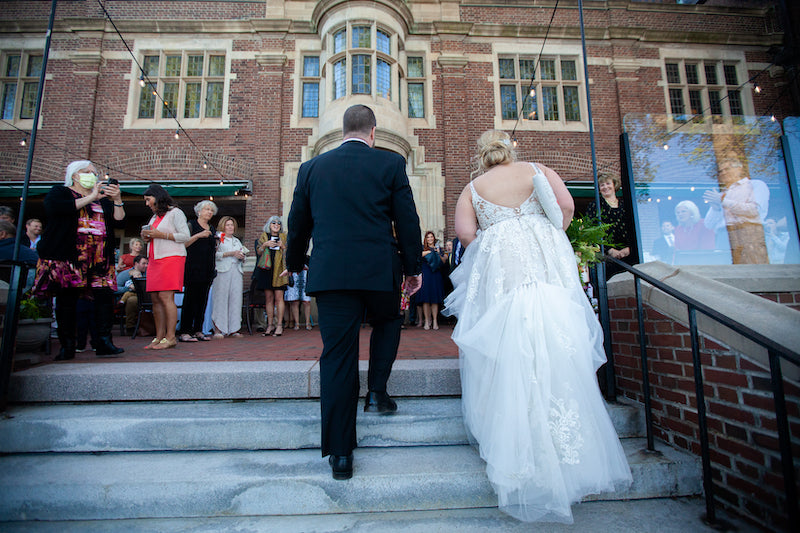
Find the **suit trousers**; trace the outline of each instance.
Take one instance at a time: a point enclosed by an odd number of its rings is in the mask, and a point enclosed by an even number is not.
[[[360,326],[365,316],[372,326],[369,354],[368,389],[377,392],[386,392],[386,387],[399,346],[402,318],[399,308],[400,291],[368,291],[342,290],[316,292],[320,330],[323,343],[323,350],[320,360],[321,390],[320,394],[322,431],[321,442],[322,455],[349,455],[357,445],[356,422],[359,393],[359,376],[358,367]]]

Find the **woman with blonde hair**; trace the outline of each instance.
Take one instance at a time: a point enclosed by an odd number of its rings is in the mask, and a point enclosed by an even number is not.
[[[466,248],[460,264],[451,275],[455,290],[445,299],[446,313],[459,317],[452,336],[459,348],[464,421],[487,465],[487,474],[497,494],[500,509],[521,520],[572,522],[571,504],[590,494],[621,489],[631,483],[631,476],[624,452],[609,417],[594,372],[605,360],[601,328],[581,286],[573,250],[564,231],[572,219],[574,203],[558,173],[538,163],[518,162],[507,134],[495,130],[484,133],[478,142],[483,173],[465,187],[456,205],[455,231]]]
[[[243,263],[249,251],[234,234],[238,231],[238,225],[235,219],[229,216],[223,216],[217,226],[217,231],[218,242],[216,252],[216,270],[217,274],[213,281],[212,288],[212,319],[215,331],[214,338],[221,338],[225,336],[241,337],[241,324],[243,288]]]
[[[134,258],[139,255],[144,255],[145,251],[144,244],[140,238],[134,237],[129,240],[129,253],[120,255],[119,260],[115,269],[119,272],[132,268],[134,263]]]
[[[286,234],[283,230],[280,217],[272,215],[264,226],[263,232],[256,241],[256,248],[257,260],[254,275],[256,282],[256,290],[263,290],[266,298],[267,328],[263,335],[281,336],[283,332],[283,320],[285,308],[284,293],[289,282],[289,277],[280,275],[285,271],[284,254],[286,247]]]
[[[616,195],[621,187],[621,181],[619,176],[605,172],[598,174],[598,186],[601,198],[600,207],[600,219],[603,223],[610,224],[610,239],[617,247],[606,247],[606,254],[633,266],[636,257],[631,254],[632,230],[630,226],[630,217],[623,198]],[[613,275],[624,270],[615,264],[609,263],[606,268],[606,277],[609,278]],[[597,217],[597,205],[594,200],[588,204],[586,213],[592,217]]]

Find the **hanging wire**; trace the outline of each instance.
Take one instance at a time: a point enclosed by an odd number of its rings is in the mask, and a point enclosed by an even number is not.
[[[222,180],[225,180],[225,176],[200,148],[181,124],[172,108],[157,91],[157,80],[155,84],[146,72],[134,53],[121,33],[101,0],[97,0],[107,19],[126,48],[133,61],[136,65],[140,72],[139,83],[141,87],[143,81],[152,88],[153,95],[162,103],[166,106],[171,118],[176,121],[177,129],[175,135],[176,139],[180,137],[182,133],[190,144],[198,153],[205,162],[219,175]]]
[[[85,154],[78,154],[41,138],[37,138],[37,143],[41,143],[49,146],[77,160],[85,159]],[[147,178],[118,169],[99,161],[92,161],[98,167],[105,168],[116,173],[125,175],[142,180],[148,180],[151,178]],[[0,118],[0,122],[5,124],[18,131],[28,135],[27,131],[20,128],[14,124],[4,119]]]
[[[536,73],[540,63],[543,50],[548,38],[559,3],[559,0],[556,0],[539,53],[535,62],[532,76],[527,90],[522,100],[522,105],[517,110],[517,118],[511,133],[512,139],[516,144],[515,133],[520,121],[526,103],[529,98],[532,98],[531,93],[534,85]]]

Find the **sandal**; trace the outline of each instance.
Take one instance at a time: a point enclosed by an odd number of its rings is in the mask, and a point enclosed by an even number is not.
[[[162,339],[156,338],[154,338],[148,345],[143,348],[146,350],[150,350],[152,349],[160,343]]]
[[[282,325],[278,325],[275,329],[273,335],[274,336],[281,336],[283,332],[283,327]]]
[[[270,325],[264,332],[264,333],[261,335],[265,337],[272,336],[276,328],[274,325]]]
[[[221,333],[214,333],[213,336],[214,339],[220,339],[224,338],[224,335]]]
[[[238,338],[242,337],[242,334],[240,332],[237,332],[230,334],[230,337],[234,337]]]
[[[309,331],[310,331],[314,328],[310,325],[306,325],[305,329]]]
[[[195,339],[199,341],[211,341],[210,337],[207,336],[201,332],[197,332],[194,336]]]
[[[172,339],[171,341],[166,338],[164,338],[155,346],[150,349],[156,350],[160,350],[174,348],[177,346],[177,339]]]
[[[295,325],[293,328],[293,330],[297,331],[301,329],[300,328],[298,325]]]
[[[198,342],[198,339],[190,335],[185,333],[186,334],[179,335],[181,336],[177,339],[181,342]]]

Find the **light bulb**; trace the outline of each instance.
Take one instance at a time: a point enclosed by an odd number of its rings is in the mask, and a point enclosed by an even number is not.
[[[755,85],[754,90],[755,93],[759,94],[761,91],[761,89],[759,85]]]
[[[690,186],[690,191],[693,192],[695,191],[695,187],[693,185],[691,188]]]
[[[180,137],[179,130],[176,130],[174,136],[174,137],[177,141]]]
[[[771,115],[770,118],[771,121],[774,122],[776,121],[776,117],[773,115]]]
[[[529,94],[531,98],[535,97],[535,89],[531,89]]]
[[[663,148],[665,151],[669,149],[669,145],[665,143],[663,146]]]
[[[143,88],[145,87],[145,81],[143,76],[142,75],[139,79],[139,86]]]
[[[27,145],[27,143],[26,138],[24,138],[20,141],[19,145],[23,147]]]
[[[107,171],[104,175],[104,179],[107,180],[109,179],[109,175]]]
[[[515,138],[512,142],[513,147],[517,147],[517,143],[518,144],[516,139]]]
[[[223,180],[220,180],[219,185],[221,186],[225,185],[224,184]]]
[[[203,166],[204,169],[207,169],[208,167],[208,166],[207,162],[204,161],[202,166]]]
[[[672,200],[672,196],[668,196],[667,198],[668,200]]]
[[[157,93],[155,89],[152,90],[152,95],[155,96],[157,95]]]
[[[209,198],[212,202],[214,200],[213,196],[210,196]]]

